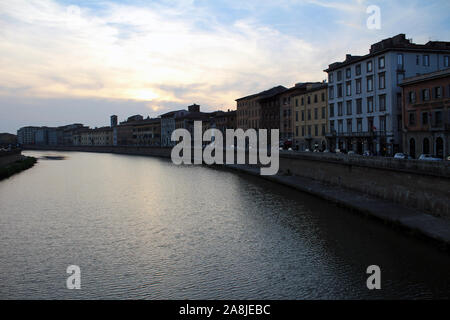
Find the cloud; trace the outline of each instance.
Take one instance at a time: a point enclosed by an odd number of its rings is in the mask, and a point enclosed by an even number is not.
[[[194,12],[190,1],[182,2],[172,8],[162,7],[145,7],[109,3],[99,11],[73,6],[64,6],[50,0],[18,1],[0,7],[1,25],[3,30],[0,34],[0,66],[2,70],[0,85],[14,90],[25,87],[23,94],[33,97],[86,97],[141,100],[150,102],[169,101],[180,102],[186,99],[194,100],[213,105],[232,104],[235,98],[249,90],[254,90],[255,79],[262,80],[257,89],[281,83],[292,84],[302,76],[320,78],[320,71],[314,58],[316,50],[305,41],[285,34],[252,20],[241,20],[228,25],[219,24],[212,18],[212,14],[202,9]],[[210,90],[226,83],[228,90],[220,92]],[[189,91],[172,90],[188,86]],[[208,23],[207,29],[198,26],[202,24]],[[191,86],[192,82],[198,84],[196,88]],[[301,68],[299,61],[306,67]]]
[[[28,117],[31,124],[36,113],[24,112],[22,100],[35,101],[35,107],[53,111],[59,108],[69,114],[76,114],[82,102],[90,103],[90,110],[96,109],[97,120],[109,114],[107,104],[121,107],[110,108],[124,117],[127,112],[119,109],[129,105],[129,113],[149,112],[153,115],[182,107],[195,102],[210,110],[234,108],[236,98],[279,85],[290,86],[299,81],[320,81],[327,76],[322,72],[330,63],[344,59],[346,53],[367,54],[370,44],[402,32],[418,41],[426,42],[430,38],[448,40],[450,29],[447,12],[450,8],[448,1],[440,0],[426,2],[414,0],[409,1],[365,0],[342,1],[308,0],[245,1],[231,0],[204,1],[182,0],[129,1],[122,3],[114,1],[91,2],[87,0],[76,6],[53,0],[15,0],[0,3],[0,97],[9,104],[8,110],[16,113],[15,118]],[[366,7],[370,4],[380,5],[382,12],[382,30],[376,31],[366,29]],[[0,126],[14,126],[4,117],[0,117]],[[51,108],[44,108],[44,103],[53,104]],[[90,121],[91,112],[83,116]]]

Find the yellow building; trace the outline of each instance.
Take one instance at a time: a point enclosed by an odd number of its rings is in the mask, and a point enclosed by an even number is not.
[[[294,104],[294,138],[294,147],[298,147],[299,151],[313,151],[318,150],[322,151],[327,149],[326,135],[327,133],[328,110],[327,106],[328,100],[326,83],[321,83],[319,84],[309,84],[305,92],[292,97]]]

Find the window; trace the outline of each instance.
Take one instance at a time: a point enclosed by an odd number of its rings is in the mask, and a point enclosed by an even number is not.
[[[334,86],[331,86],[329,89],[329,98],[332,99],[334,98]]]
[[[314,128],[314,135],[317,136],[319,135],[319,130],[318,125],[315,125]]]
[[[416,103],[416,92],[414,91],[410,91],[408,95],[409,97],[409,103],[412,104]]]
[[[450,67],[450,63],[449,59],[450,57],[448,56],[444,56],[444,67]]]
[[[305,136],[305,126],[302,126],[302,136]]]
[[[367,64],[367,72],[372,72],[373,70],[373,68],[372,61],[368,61]]]
[[[384,132],[386,131],[386,118],[385,116],[381,116],[379,117],[380,125],[380,130]]]
[[[386,111],[386,95],[380,95],[379,98],[379,106],[380,106],[379,110],[382,111]]]
[[[423,58],[423,66],[430,66],[430,59],[429,55],[424,55]]]
[[[314,111],[314,119],[317,120],[318,120],[318,108],[315,108]]]
[[[416,55],[416,65],[420,65],[420,55]]]
[[[367,76],[367,91],[369,92],[373,91],[373,76],[369,76],[368,78]]]
[[[443,123],[442,111],[435,111],[434,116],[434,124],[436,127],[440,127],[444,124]]]
[[[368,113],[372,113],[374,110],[373,97],[368,97],[367,100],[367,111]]]
[[[352,95],[351,88],[351,81],[348,81],[346,84],[346,94],[347,96],[351,96]]]
[[[356,102],[356,113],[358,114],[362,114],[362,99],[357,99]]]
[[[361,64],[357,64],[359,65],[356,65],[355,70],[356,76],[360,76],[361,74]]]
[[[311,125],[309,125],[308,128],[308,135],[311,136],[312,130],[311,129]]]
[[[434,97],[435,99],[439,99],[442,98],[442,87],[438,86],[440,87],[435,87],[434,90]]]
[[[334,74],[333,73],[329,73],[329,83],[333,83],[334,79]]]
[[[300,127],[296,126],[296,136],[300,135],[299,134],[299,128]]]
[[[430,90],[428,89],[423,89],[422,92],[422,101],[429,101],[430,99]]]
[[[347,104],[346,112],[347,110],[347,115],[352,115],[352,101],[350,100],[351,101],[347,101],[346,106]]]
[[[321,97],[321,101],[324,102],[325,100],[325,94],[326,93],[322,92]]]
[[[308,120],[311,120],[311,109],[309,109],[308,112]]]
[[[414,126],[416,123],[415,118],[415,114],[414,112],[410,112],[409,115],[409,122],[408,122],[410,126]]]
[[[340,102],[338,104],[338,116],[342,116],[343,114],[343,104],[344,103]]]
[[[308,96],[307,99],[307,104],[310,105],[311,103],[311,96]]]
[[[303,107],[304,103],[304,97],[302,97],[301,100],[301,104]]]
[[[428,120],[428,112],[423,112],[422,115],[422,124],[423,126],[427,126],[429,121]]]
[[[351,68],[347,68],[346,71],[346,77],[347,79],[351,78]]]
[[[380,57],[378,61],[378,65],[379,69],[384,69],[385,67],[385,57]]]
[[[359,133],[363,131],[362,128],[362,120],[363,119],[359,118],[357,120],[357,132],[359,132]]]
[[[298,122],[299,120],[299,116],[297,115],[299,115],[298,111],[296,111],[295,116],[296,120],[294,121]]]
[[[343,133],[343,122],[344,121],[340,120],[338,122],[338,132],[339,134]]]
[[[386,85],[385,80],[385,73],[380,73],[379,76],[379,89],[385,89]]]
[[[372,132],[376,130],[376,129],[374,125],[374,119],[373,117],[369,117],[368,120],[368,132]]]
[[[314,103],[317,103],[318,101],[318,96],[316,93],[314,96]]]
[[[348,119],[347,122],[347,131],[348,133],[352,133],[352,119]]]
[[[405,77],[405,74],[403,73],[397,73],[397,85],[401,84]]]
[[[423,143],[423,154],[429,154],[430,151],[429,148],[430,150],[429,146],[429,142],[428,138],[424,138]]]
[[[335,123],[333,119],[331,122],[330,120],[330,131],[332,134],[335,130]]]
[[[298,107],[298,100],[296,97],[295,102],[295,106]]]
[[[397,55],[397,61],[398,69],[403,70],[404,66],[404,57],[402,53],[401,53]]]
[[[330,117],[334,117],[334,104],[330,104],[329,107],[330,111],[329,109],[329,115]]]
[[[324,123],[322,126],[322,134],[320,135],[325,136],[326,134],[326,126]]]
[[[305,121],[305,114],[304,110],[302,110],[301,117],[302,121]]]
[[[322,119],[325,119],[326,117],[326,107],[322,107]]]
[[[356,82],[356,94],[361,94],[361,79],[357,79]]]
[[[341,81],[342,79],[342,71],[338,71],[337,74],[337,81]]]
[[[338,84],[337,87],[338,92],[337,94],[338,98],[341,98],[343,94],[342,89],[342,84]]]

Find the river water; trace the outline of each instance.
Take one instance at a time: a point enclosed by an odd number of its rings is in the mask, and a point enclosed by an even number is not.
[[[0,183],[0,299],[365,299],[450,298],[450,255],[429,244],[402,234],[380,223],[349,212],[319,199],[258,178],[204,167],[176,166],[164,159],[122,155],[67,152],[51,152],[68,157],[64,160],[40,160],[36,166]],[[81,290],[66,289],[67,268],[70,264],[81,267]],[[381,269],[381,290],[368,291],[366,268],[377,264]],[[39,157],[50,152],[24,152]]]

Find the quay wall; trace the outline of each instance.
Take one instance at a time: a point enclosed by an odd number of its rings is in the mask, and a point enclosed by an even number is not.
[[[430,162],[415,160],[402,160],[390,158],[352,156],[331,154],[301,153],[296,154],[283,153],[280,157],[280,174],[290,174],[308,178],[328,184],[356,191],[426,212],[435,216],[450,219],[450,161]]]

